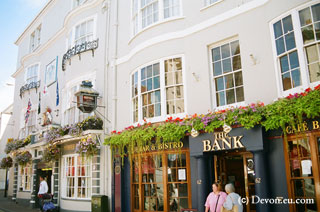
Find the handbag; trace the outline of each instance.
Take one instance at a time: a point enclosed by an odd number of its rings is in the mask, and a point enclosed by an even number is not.
[[[222,206],[221,211],[222,212],[239,212],[238,206],[233,204],[233,205],[232,209],[230,210],[228,210]],[[233,203],[233,199],[230,195],[231,200],[232,198],[232,203]]]
[[[221,212],[238,212],[239,210],[238,211],[238,206],[237,205],[233,205],[232,209],[231,210],[227,210],[227,209],[223,207],[221,208]]]

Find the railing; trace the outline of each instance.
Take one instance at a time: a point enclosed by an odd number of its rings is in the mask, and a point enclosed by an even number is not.
[[[75,55],[91,50],[92,50],[92,54],[94,57],[94,51],[97,47],[98,49],[98,40],[100,39],[98,39],[91,41],[87,42],[87,41],[81,44],[77,45],[76,45],[68,50],[67,51],[63,56],[62,63],[62,69],[64,72],[66,68],[66,64],[67,60],[68,60]]]
[[[35,88],[36,88],[36,92],[37,92],[37,88],[40,87],[40,81],[36,81],[38,82],[33,82],[23,85],[20,89],[20,98],[22,98],[23,93],[28,90]]]

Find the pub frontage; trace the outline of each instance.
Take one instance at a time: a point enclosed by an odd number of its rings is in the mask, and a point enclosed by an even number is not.
[[[204,204],[208,195],[211,191],[211,184],[218,181],[223,185],[231,182],[235,187],[236,191],[242,198],[245,211],[319,211],[318,203],[320,195],[319,166],[320,132],[320,121],[316,119],[307,121],[295,126],[287,126],[285,135],[282,130],[266,131],[263,127],[258,125],[251,129],[236,126],[232,128],[226,125],[213,133],[198,133],[187,136],[182,141],[157,144],[154,142],[143,147],[142,151],[129,157],[124,157],[123,163],[120,157],[114,158],[113,191],[113,211],[182,211],[190,209],[201,212],[205,210]],[[304,204],[295,204],[296,199],[305,199]]]

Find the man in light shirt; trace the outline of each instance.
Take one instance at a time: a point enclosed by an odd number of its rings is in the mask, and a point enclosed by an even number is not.
[[[40,199],[40,209],[42,212],[43,205],[43,201],[42,196],[48,192],[48,185],[43,176],[40,176],[40,184],[39,189],[38,196]]]

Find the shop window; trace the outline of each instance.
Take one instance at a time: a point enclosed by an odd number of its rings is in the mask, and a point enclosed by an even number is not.
[[[131,17],[132,25],[132,31],[133,35],[137,34],[140,31],[148,26],[149,26],[160,21],[162,21],[172,17],[181,17],[181,0],[132,0],[132,13]]]
[[[286,16],[275,21],[272,25],[272,29],[274,40],[274,47],[276,55],[275,59],[277,62],[278,72],[281,77],[280,84],[279,86],[284,96],[294,92],[300,87],[309,87],[320,81],[320,7],[320,3],[312,5],[302,7],[293,10]]]
[[[133,122],[137,122],[146,118],[148,118],[152,121],[157,121],[157,119],[164,119],[166,115],[181,114],[185,112],[184,101],[184,93],[182,73],[183,72],[182,63],[182,59],[181,57],[163,60],[144,67],[133,73],[131,77],[131,82],[132,112]]]
[[[32,172],[32,168],[30,164],[26,164],[28,165],[24,166],[25,167],[19,166],[19,176],[18,174],[19,180],[19,191],[30,191],[31,189],[31,182]]]
[[[85,157],[74,155],[72,156],[65,156],[63,159],[64,172],[63,175],[63,185],[65,185],[65,190],[63,194],[63,197],[67,198],[78,199],[87,199],[91,197],[91,160],[89,160]]]
[[[319,178],[319,157],[318,159],[319,151],[319,135],[308,134],[302,138],[298,138],[294,136],[290,136],[287,141],[283,141],[286,143],[286,155],[285,155],[287,171],[287,175],[289,194],[289,198],[298,199],[304,199],[310,201],[303,204],[295,204],[291,206],[294,211],[317,211],[317,204],[320,199],[318,198],[319,194],[316,188],[316,182]]]
[[[168,153],[148,154],[136,155],[133,160],[131,169],[132,171],[132,177],[131,182],[133,194],[132,197],[132,202],[134,211],[181,211],[181,209],[191,208],[190,190],[189,189],[190,185],[189,172],[189,157],[187,152],[183,151],[182,153]],[[139,205],[141,199],[142,205]]]
[[[242,73],[242,68],[240,52],[240,48],[239,41],[237,40],[221,45],[222,46],[217,46],[211,49],[212,60],[213,80],[215,86],[216,102],[216,107],[223,106],[242,102],[245,100],[244,95],[244,89]]]

